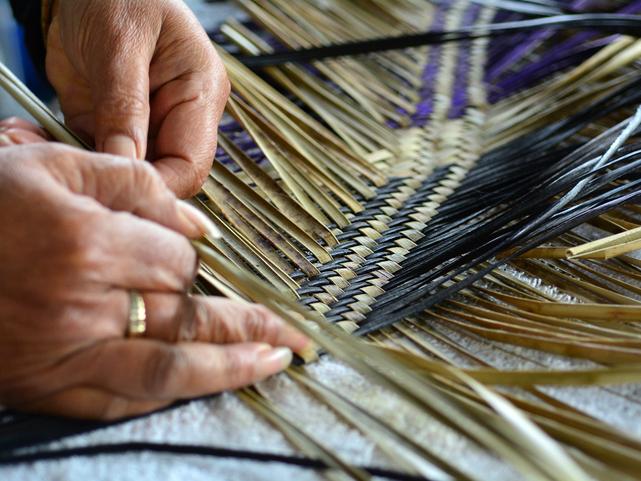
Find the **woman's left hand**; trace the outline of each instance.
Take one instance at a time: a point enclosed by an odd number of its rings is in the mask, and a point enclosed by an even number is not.
[[[169,187],[181,198],[190,197],[198,191],[209,172],[215,151],[217,129],[230,89],[224,67],[207,35],[187,6],[180,0],[54,0],[52,21],[47,36],[47,74],[58,95],[67,125],[101,152],[151,161]]]

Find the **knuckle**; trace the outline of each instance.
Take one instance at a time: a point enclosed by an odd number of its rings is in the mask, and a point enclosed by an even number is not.
[[[247,322],[249,334],[252,339],[263,340],[267,340],[272,332],[273,316],[267,308],[261,305],[256,304],[249,307],[247,314]]]
[[[156,272],[158,281],[163,288],[176,292],[186,292],[192,284],[196,274],[197,258],[194,250],[187,239],[174,232],[166,230],[162,236],[154,237],[155,247],[153,252],[149,255],[158,265]]]
[[[60,143],[49,143],[44,145],[38,144],[30,147],[30,148],[42,150],[41,151],[46,154],[50,154],[52,153],[60,157],[67,158],[71,157],[77,150],[70,146]]]
[[[118,88],[114,88],[108,92],[98,108],[98,112],[100,117],[109,119],[113,121],[120,121],[125,120],[132,116],[138,118],[147,118],[149,114],[150,109],[147,97],[130,89],[126,90]]]
[[[151,194],[162,195],[160,194],[166,195],[171,192],[166,188],[162,179],[156,170],[147,162],[142,162],[128,159],[128,168],[130,171],[133,178],[133,185],[143,192],[147,192]]]
[[[107,221],[105,216],[92,212],[81,212],[75,221],[76,245],[79,249],[82,257],[93,264],[93,261],[99,259],[102,255],[108,242],[100,232],[100,225]]]
[[[141,197],[141,201],[148,203],[153,203],[160,208],[167,206],[172,206],[176,199],[175,196],[166,185],[157,171],[150,163],[137,161],[129,159],[127,166],[128,175],[131,180],[128,185],[132,190],[131,195],[135,190],[136,196]]]
[[[248,360],[238,352],[234,351],[229,351],[224,358],[223,373],[227,386],[234,387],[246,384],[252,381],[255,376],[255,369],[252,363],[248,362]]]
[[[188,359],[184,352],[181,348],[174,346],[166,346],[162,349],[159,349],[149,356],[145,363],[143,382],[143,389],[145,393],[151,397],[157,399],[162,399],[170,397],[178,391],[180,379],[184,377],[188,367]]]
[[[96,229],[92,226],[95,224],[93,216],[80,214],[78,215],[66,216],[59,227],[64,233],[61,238],[61,252],[68,252],[68,267],[70,272],[94,272],[98,271],[104,260],[105,251],[103,246],[104,240],[96,233]]]
[[[74,257],[76,261],[76,265],[82,272],[94,272],[102,265],[103,255],[103,251],[102,246],[92,242],[88,239],[83,239],[82,236],[75,241],[75,253]]]
[[[80,158],[79,153],[85,155],[83,152],[70,146],[58,143],[46,142],[48,143],[39,143],[29,144],[22,147],[25,151],[29,153],[30,160],[34,165],[38,165],[47,169],[50,175],[57,181],[67,185],[71,184],[79,178],[82,174],[81,170],[77,168]]]
[[[50,162],[57,165],[61,163],[68,164],[73,160],[75,151],[72,147],[58,143],[47,143],[45,144],[32,144],[24,147],[24,149],[32,153],[33,153],[32,158]]]

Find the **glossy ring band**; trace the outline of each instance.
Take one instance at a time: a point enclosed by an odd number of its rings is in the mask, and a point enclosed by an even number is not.
[[[128,337],[138,337],[143,336],[146,330],[146,307],[142,295],[138,292],[134,290],[129,291],[130,297],[130,306],[128,323],[127,334]]]

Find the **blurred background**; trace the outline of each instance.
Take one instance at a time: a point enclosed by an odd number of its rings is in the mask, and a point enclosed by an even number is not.
[[[54,100],[53,94],[47,85],[37,74],[22,41],[22,30],[14,21],[8,0],[0,0],[0,61],[6,65],[33,91],[43,100],[51,104]],[[229,16],[237,13],[236,9],[226,1],[185,0],[208,32],[214,31],[220,22]],[[29,118],[28,114],[21,109],[9,96],[0,89],[0,119],[15,115]]]
[[[34,73],[29,70],[33,68],[21,39],[21,31],[14,21],[8,0],[0,0],[0,61],[6,65],[19,77],[24,81],[29,77],[34,78]],[[5,118],[12,115],[29,116],[5,93],[0,88],[0,118]],[[33,84],[29,86],[33,88]]]

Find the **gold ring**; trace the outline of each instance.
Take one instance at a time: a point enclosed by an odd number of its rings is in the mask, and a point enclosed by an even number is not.
[[[146,330],[146,307],[142,296],[138,291],[133,290],[129,291],[130,297],[130,306],[128,323],[127,334],[128,337],[139,337],[144,335]]]

